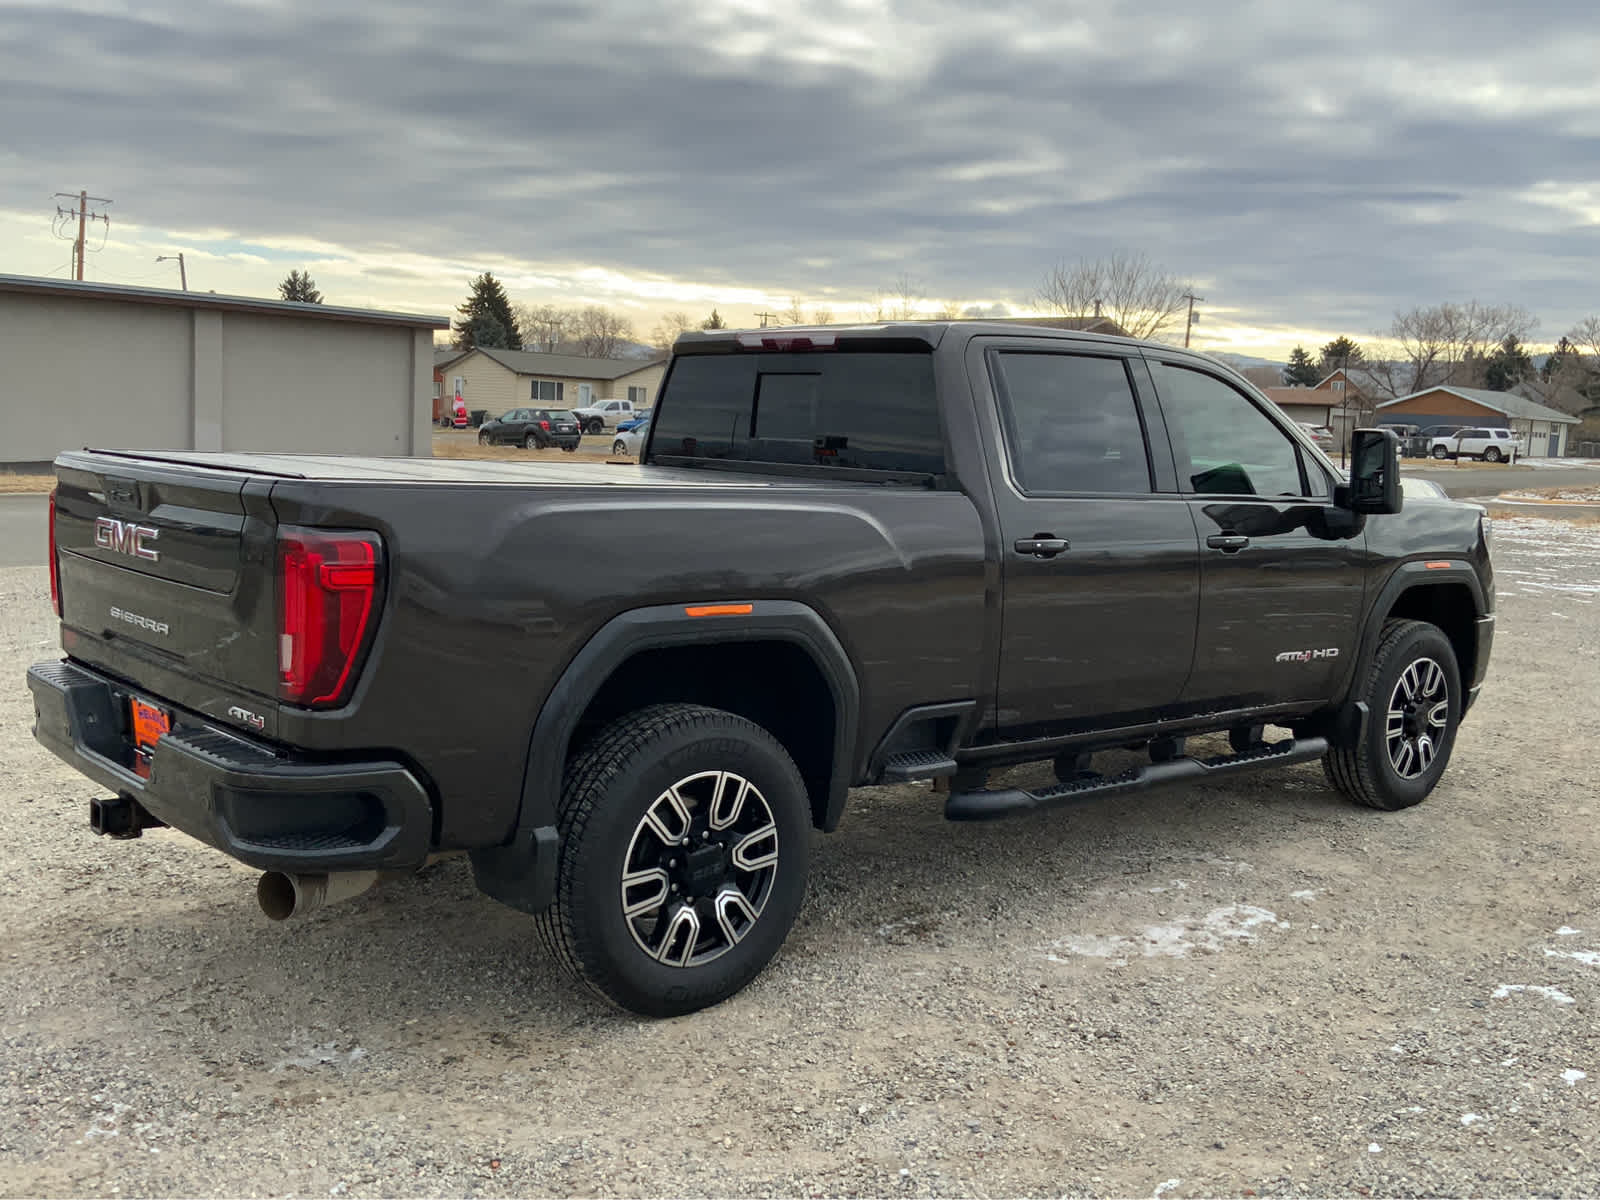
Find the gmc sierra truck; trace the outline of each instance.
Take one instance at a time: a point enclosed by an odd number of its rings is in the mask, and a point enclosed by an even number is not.
[[[1300,428],[1240,377],[1205,357],[1164,345],[1011,325],[960,322],[685,334],[676,345],[639,463],[498,463],[234,453],[81,451],[60,454],[51,509],[50,575],[65,657],[30,669],[38,740],[105,790],[89,807],[94,831],[122,838],[167,825],[261,870],[260,907],[281,920],[452,852],[467,852],[480,890],[535,919],[553,957],[604,997],[645,1015],[681,1014],[728,998],[777,952],[800,908],[813,834],[840,826],[852,786],[929,780],[949,819],[974,820],[1319,759],[1332,786],[1359,803],[1390,811],[1419,803],[1436,786],[1486,671],[1494,629],[1489,520],[1471,504],[1402,499],[1393,434],[1356,430],[1348,480]],[[1050,761],[1056,783],[1027,790],[989,783],[995,768]],[[1187,752],[1186,738],[1226,733],[1210,754]],[[1096,771],[1111,749],[1138,765]]]

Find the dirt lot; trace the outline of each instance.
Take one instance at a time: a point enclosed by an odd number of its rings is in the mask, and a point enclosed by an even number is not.
[[[818,840],[808,905],[784,953],[755,985],[722,1007],[673,1022],[644,1023],[603,1008],[555,974],[523,917],[475,895],[465,863],[453,861],[297,924],[271,926],[252,905],[253,874],[168,831],[126,844],[93,839],[83,811],[92,787],[33,746],[22,669],[54,650],[42,567],[0,570],[0,778],[7,814],[0,858],[0,1193],[306,1195],[726,1194],[1059,1195],[1595,1195],[1600,1178],[1600,822],[1592,706],[1600,692],[1600,528],[1513,519],[1499,523],[1501,621],[1492,677],[1439,791],[1421,808],[1390,816],[1345,806],[1313,766],[981,826],[948,825],[923,787],[859,791],[840,834]]]

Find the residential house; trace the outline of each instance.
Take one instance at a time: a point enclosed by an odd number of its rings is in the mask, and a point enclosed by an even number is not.
[[[1337,401],[1331,399],[1331,393],[1301,386],[1269,386],[1261,389],[1285,414],[1295,421],[1317,426],[1328,426],[1330,422],[1330,410]]]
[[[484,411],[493,417],[514,407],[531,405],[574,410],[603,399],[628,399],[637,407],[652,408],[664,374],[666,359],[607,359],[559,354],[477,347],[466,351],[453,351],[434,363],[444,405],[450,405],[459,390],[470,412]]]
[[[1556,457],[1562,453],[1567,427],[1579,425],[1579,418],[1563,413],[1517,393],[1451,386],[1435,386],[1377,405],[1377,420],[1380,425],[1411,424],[1422,426],[1442,425],[1506,428],[1523,441],[1527,455],[1534,457]]]

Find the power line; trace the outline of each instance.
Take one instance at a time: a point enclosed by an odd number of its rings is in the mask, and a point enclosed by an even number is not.
[[[109,236],[109,217],[105,214],[88,210],[90,202],[107,205],[112,202],[109,198],[91,197],[84,190],[75,195],[68,193],[56,193],[54,198],[77,202],[75,207],[62,208],[58,203],[56,211],[56,224],[52,227],[59,238],[63,227],[70,228],[70,220],[77,219],[77,231],[74,246],[75,279],[82,281],[84,268],[86,223],[97,220],[103,222],[105,238]],[[104,248],[105,242],[104,237],[99,250]]]

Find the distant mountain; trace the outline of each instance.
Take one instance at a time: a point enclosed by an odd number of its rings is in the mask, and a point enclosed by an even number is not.
[[[1251,356],[1227,352],[1213,352],[1207,351],[1208,356],[1212,357],[1236,369],[1240,370],[1257,367],[1264,367],[1283,368],[1283,362]]]

